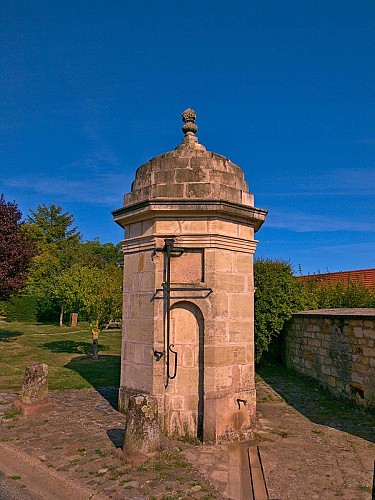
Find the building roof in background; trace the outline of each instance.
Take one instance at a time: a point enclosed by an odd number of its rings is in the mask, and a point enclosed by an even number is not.
[[[349,271],[345,271],[329,273],[315,274],[296,277],[300,281],[307,281],[311,280],[318,281],[325,281],[331,283],[341,282],[342,283],[352,282],[363,283],[366,288],[370,288],[375,286],[375,268],[370,269],[356,270]]]

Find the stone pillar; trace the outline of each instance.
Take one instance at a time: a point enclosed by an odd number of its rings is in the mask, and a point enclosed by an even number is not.
[[[48,393],[48,366],[43,363],[35,363],[28,365],[25,371],[24,379],[21,392],[20,400],[13,402],[15,406],[20,408],[22,414],[27,415],[32,413],[36,413],[43,410],[49,406]]]
[[[195,112],[187,109],[183,114],[185,136],[182,144],[172,151],[156,157],[138,168],[131,192],[124,197],[124,207],[113,212],[115,221],[124,228],[124,281],[123,336],[120,397],[120,408],[125,410],[131,396],[140,392],[156,396],[158,403],[160,425],[168,435],[199,437],[203,440],[217,442],[227,439],[241,439],[250,435],[255,420],[253,255],[256,247],[255,233],[265,220],[267,211],[254,207],[254,197],[249,192],[242,170],[225,157],[205,150],[196,137]],[[169,275],[171,292],[167,293]],[[170,269],[167,264],[170,254]]]
[[[161,441],[161,437],[158,416],[158,404],[156,398],[146,394],[139,394],[130,397],[128,407],[126,418],[124,452],[131,454],[141,453],[146,454],[156,451],[160,447]]]
[[[20,400],[24,404],[37,404],[46,403],[48,400],[48,366],[43,363],[34,363],[27,366],[24,377]]]

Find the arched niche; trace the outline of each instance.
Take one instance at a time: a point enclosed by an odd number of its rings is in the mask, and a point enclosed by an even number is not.
[[[172,436],[182,436],[197,437],[203,442],[204,400],[204,319],[200,308],[194,303],[187,301],[174,302],[171,308],[171,332],[170,341],[173,346],[173,350],[178,353],[178,360],[176,378],[170,381],[166,392],[165,399],[167,419],[167,433]]]

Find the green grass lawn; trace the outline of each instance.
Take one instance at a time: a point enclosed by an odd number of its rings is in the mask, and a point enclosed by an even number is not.
[[[49,369],[49,389],[54,390],[79,389],[91,387],[119,386],[120,368],[121,331],[106,331],[101,334],[99,340],[99,360],[93,360],[90,355],[92,348],[91,335],[86,324],[80,324],[74,328],[40,324],[15,323],[0,323],[0,389],[21,389],[25,369],[28,364],[35,362],[42,362],[47,364]]]

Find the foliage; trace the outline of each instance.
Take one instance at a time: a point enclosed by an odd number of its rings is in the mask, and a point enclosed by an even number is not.
[[[47,244],[54,243],[59,243],[59,244],[68,240],[73,241],[81,241],[81,234],[77,231],[77,227],[71,227],[74,222],[74,216],[67,212],[63,213],[62,211],[62,207],[52,204],[48,207],[44,204],[37,207],[36,211],[30,210],[30,214],[27,218],[27,221],[30,225],[35,226],[39,229],[44,239]]]
[[[37,321],[37,299],[35,296],[27,295],[21,296],[15,296],[10,299],[6,305],[6,315],[7,321],[14,322],[22,322],[31,323]]]
[[[5,301],[1,301],[0,299],[0,316],[5,316],[6,312],[6,306],[7,302]]]
[[[118,267],[122,267],[123,261],[123,256],[120,244],[116,245],[109,243],[101,244],[99,240],[96,239],[92,241],[88,241],[80,245],[78,260],[81,265],[98,267],[99,268],[105,268],[112,265]]]
[[[316,279],[312,276],[310,280],[302,281],[305,293],[308,297],[312,308],[316,309],[337,308],[368,308],[375,307],[375,288],[366,288],[363,283],[357,282],[351,280],[345,281],[328,282]]]
[[[97,240],[82,243],[80,234],[74,226],[74,216],[63,211],[62,207],[53,205],[48,206],[40,205],[28,218],[29,225],[27,229],[38,250],[38,255],[34,258],[32,267],[30,271],[27,289],[30,294],[38,295],[39,301],[39,319],[57,320],[60,313],[60,325],[62,322],[64,313],[80,311],[87,318],[87,305],[83,306],[78,297],[84,273],[88,272],[90,276],[93,269],[99,270],[95,273],[98,277],[103,269],[116,268],[119,276],[122,262],[121,246],[110,243],[102,244]],[[111,270],[109,276],[114,275]]]
[[[27,285],[27,293],[38,296],[38,318],[45,320],[56,320],[61,312],[60,321],[62,321],[62,314],[61,305],[49,294],[51,286],[58,280],[61,273],[68,269],[76,262],[81,244],[81,235],[74,226],[74,216],[63,211],[62,207],[51,204],[48,208],[46,205],[39,205],[36,211],[30,210],[30,215],[27,219],[26,231],[34,243],[37,249],[37,254],[34,258],[30,270]]]
[[[122,270],[114,265],[103,268],[76,265],[71,268],[60,275],[58,280],[51,284],[50,291],[51,296],[55,298],[67,312],[77,311],[83,313],[89,322],[93,338],[97,338],[104,325],[111,319],[121,316],[122,298]]]
[[[304,289],[294,278],[291,266],[289,263],[282,261],[275,261],[267,259],[258,259],[254,265],[254,281],[256,290],[255,295],[255,353],[256,361],[259,362],[264,352],[268,351],[270,342],[273,337],[280,335],[283,329],[285,322],[289,320],[293,313],[304,308],[308,302],[308,298],[305,293]]]
[[[5,300],[22,288],[25,282],[26,274],[28,268],[34,252],[33,246],[23,229],[23,224],[21,220],[22,215],[16,204],[11,202],[6,202],[3,193],[0,197],[0,300]]]

